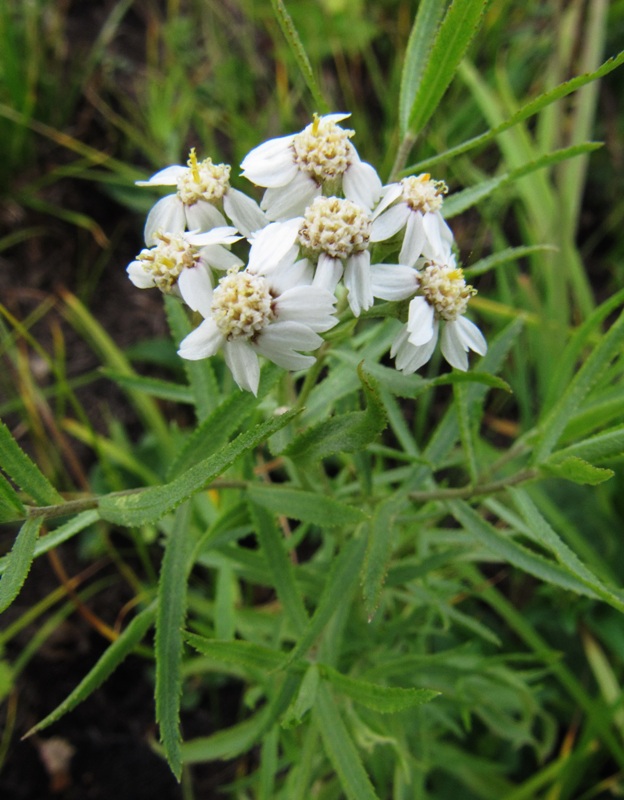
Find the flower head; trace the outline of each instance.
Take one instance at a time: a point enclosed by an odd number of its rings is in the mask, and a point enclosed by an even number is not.
[[[226,246],[241,239],[234,227],[220,227],[203,234],[183,233],[164,233],[160,232],[155,235],[155,245],[151,248],[145,248],[127,268],[128,275],[133,284],[139,288],[157,287],[164,293],[180,294],[189,306],[194,307],[194,295],[197,290],[201,291],[204,284],[212,285],[211,269],[222,270],[240,266],[243,262],[230,252]]]
[[[243,175],[256,184],[267,188],[261,205],[270,220],[277,220],[300,215],[317,195],[335,193],[341,190],[347,198],[369,210],[373,208],[381,193],[381,182],[373,167],[361,161],[357,152],[350,140],[355,132],[337,124],[351,115],[338,113],[322,116],[315,115],[312,123],[298,133],[267,141],[251,151],[242,162]]]
[[[456,266],[454,258],[449,252],[445,261],[432,261],[424,262],[420,271],[416,272],[418,288],[418,293],[410,302],[407,322],[394,341],[391,350],[391,357],[396,357],[396,367],[406,374],[413,373],[427,362],[433,353],[441,330],[441,344],[442,354],[451,366],[463,371],[468,369],[467,351],[472,350],[484,356],[487,351],[487,343],[476,325],[463,317],[470,299],[477,291],[465,281],[462,270]]]
[[[196,306],[205,318],[199,327],[185,338],[180,345],[179,354],[184,358],[195,360],[212,356],[221,348],[227,364],[240,388],[257,393],[259,378],[259,354],[286,369],[296,370],[312,366],[315,357],[301,353],[316,350],[322,342],[319,332],[325,331],[337,324],[333,314],[335,299],[328,291],[301,282],[302,269],[287,258],[269,274],[264,275],[251,271],[231,271],[220,280],[216,288],[205,288]]]
[[[411,176],[386,187],[383,198],[375,210],[371,240],[375,242],[390,239],[400,231],[404,232],[399,258],[400,263],[413,266],[421,256],[434,259],[442,257],[446,250],[452,245],[453,235],[441,214],[443,199],[449,190],[443,181],[433,180],[427,172],[417,176]]]
[[[245,236],[267,224],[267,220],[255,201],[230,186],[230,166],[225,164],[215,164],[210,157],[199,162],[193,147],[186,166],[172,165],[161,170],[146,181],[136,181],[139,186],[176,186],[176,191],[157,202],[148,215],[144,232],[146,244],[154,244],[159,231],[182,233],[185,229],[203,231],[227,225],[222,210]]]

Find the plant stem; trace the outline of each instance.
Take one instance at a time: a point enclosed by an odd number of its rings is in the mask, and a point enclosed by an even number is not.
[[[414,491],[409,494],[410,499],[419,502],[426,502],[434,500],[467,499],[478,496],[492,494],[514,485],[535,479],[538,475],[538,469],[526,469],[509,477],[483,484],[472,484],[459,488],[437,489],[426,491]]]

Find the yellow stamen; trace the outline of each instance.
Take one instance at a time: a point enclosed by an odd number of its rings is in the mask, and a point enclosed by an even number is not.
[[[188,160],[187,164],[191,171],[194,180],[199,183],[200,181],[200,177],[195,146],[190,151]]]
[[[419,176],[419,180],[420,180],[423,182],[429,181],[431,177],[429,173],[424,173]]]
[[[458,269],[453,270],[448,273],[448,277],[452,280],[462,280],[463,278],[463,270],[460,268],[456,268]]]
[[[314,136],[318,135],[319,126],[320,122],[320,118],[317,113],[313,113],[312,133]]]

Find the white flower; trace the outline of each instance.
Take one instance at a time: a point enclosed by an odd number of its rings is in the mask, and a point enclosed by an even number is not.
[[[337,320],[333,315],[335,299],[327,290],[301,283],[305,266],[294,264],[290,258],[285,258],[280,266],[264,276],[248,270],[240,272],[231,271],[220,280],[217,288],[206,287],[197,300],[197,308],[205,320],[180,343],[179,355],[185,359],[196,360],[212,356],[221,348],[227,364],[240,388],[257,394],[260,370],[258,355],[262,355],[287,370],[299,370],[311,366],[316,358],[300,353],[316,350],[324,340],[317,334],[333,327]]]
[[[372,165],[361,161],[355,148],[349,140],[354,135],[354,131],[341,128],[337,123],[347,118],[350,114],[338,113],[319,117],[315,115],[312,123],[298,133],[270,140],[253,149],[242,162],[242,174],[254,183],[268,188],[260,205],[270,220],[278,220],[302,214],[312,200],[326,189],[326,194],[342,191],[345,196],[370,211],[380,197],[382,184]]]
[[[178,233],[186,229],[204,231],[227,224],[220,207],[241,232],[247,235],[267,224],[267,219],[254,200],[229,185],[230,166],[225,164],[214,164],[209,157],[198,163],[195,148],[191,148],[187,166],[173,165],[162,169],[146,181],[136,181],[139,186],[177,186],[177,192],[160,199],[149,212],[144,231],[145,241],[148,246],[154,244],[158,231]]]
[[[450,365],[465,372],[468,367],[467,351],[472,350],[483,356],[487,351],[487,344],[478,327],[463,316],[470,299],[477,291],[466,283],[462,270],[456,267],[454,258],[449,252],[445,263],[425,260],[422,271],[412,271],[417,278],[419,286],[419,294],[412,299],[409,305],[408,320],[392,344],[391,357],[396,357],[396,367],[405,374],[411,374],[430,360],[440,334],[442,354]],[[389,299],[400,299],[398,288],[395,295]]]
[[[185,232],[181,233],[158,233],[155,238],[156,242],[155,247],[143,249],[136,259],[127,268],[128,275],[133,284],[139,288],[158,287],[163,293],[172,293],[180,295],[190,307],[195,310],[195,296],[203,291],[206,285],[212,287],[211,269],[225,270],[242,265],[243,262],[224,247],[240,239],[235,228],[229,227],[221,227],[202,234]]]
[[[417,176],[411,176],[384,188],[384,196],[375,211],[371,242],[386,241],[404,228],[404,234],[399,259],[400,263],[413,266],[420,256],[433,259],[441,257],[453,242],[453,234],[440,213],[444,196],[449,190],[444,182],[432,180],[427,172]]]

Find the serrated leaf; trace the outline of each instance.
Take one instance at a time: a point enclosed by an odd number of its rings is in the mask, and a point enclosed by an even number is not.
[[[399,103],[399,119],[401,136],[406,132],[410,113],[413,105],[413,101],[420,84],[422,74],[435,38],[435,33],[445,10],[445,3],[440,0],[422,0],[418,6],[416,17],[412,27],[406,49],[401,79]]]
[[[142,639],[154,620],[156,607],[152,606],[145,609],[136,616],[119,636],[108,648],[99,659],[95,665],[63,702],[53,711],[27,732],[26,737],[48,727],[74,708],[85,699],[106,680]]]
[[[361,761],[360,756],[345,725],[339,709],[334,700],[328,687],[324,682],[318,686],[317,700],[314,710],[314,714],[327,756],[335,769],[343,789],[348,800],[379,800]]]
[[[16,492],[1,472],[0,474],[0,522],[8,522],[19,518],[25,516],[25,509]]]
[[[479,543],[498,556],[503,561],[513,565],[541,580],[567,590],[596,599],[602,599],[595,590],[565,566],[548,559],[532,551],[515,541],[511,536],[496,528],[481,518],[478,513],[462,501],[452,501],[447,504],[451,512],[457,520]],[[620,610],[624,610],[624,605],[611,599],[609,603]]]
[[[322,528],[327,527],[340,527],[356,525],[366,520],[367,516],[362,510],[338,501],[331,497],[278,484],[271,485],[250,485],[248,489],[248,495],[254,502],[274,513],[298,520],[314,524]]]
[[[0,580],[0,613],[4,611],[15,599],[25,581],[33,561],[36,541],[43,521],[43,517],[31,517],[24,522],[7,557],[3,576]]]
[[[624,63],[624,50],[615,57],[609,59],[595,71],[578,76],[547,91],[525,104],[507,119],[495,127],[452,148],[402,170],[401,174],[405,175],[421,172],[441,162],[447,163],[449,159],[463,154],[475,148],[480,147],[497,138],[500,134],[536,114],[544,108],[575,91],[583,86],[604,76]]]
[[[624,425],[619,425],[596,435],[575,443],[563,449],[556,451],[552,458],[566,458],[572,456],[594,462],[622,456],[624,452]]]
[[[445,200],[442,211],[445,218],[449,219],[472,207],[486,198],[502,187],[510,184],[532,173],[574,157],[591,152],[603,146],[600,142],[585,142],[548,153],[509,172],[499,176],[492,178],[453,194]]]
[[[438,30],[425,66],[421,71],[421,79],[412,100],[407,129],[415,135],[419,133],[431,117],[447,89],[470,43],[479,29],[488,0],[453,0]]]
[[[155,690],[156,716],[165,755],[173,773],[180,781],[182,768],[180,718],[180,702],[182,686],[181,666],[182,668],[183,629],[186,612],[187,580],[190,567],[189,558],[192,548],[189,525],[190,511],[188,504],[178,508],[173,528],[167,539],[159,580],[155,643],[156,677]]]
[[[262,369],[257,398],[250,392],[238,391],[231,394],[208,415],[194,432],[171,465],[167,478],[172,479],[199,462],[221,449],[227,442],[231,434],[241,427],[276,383],[283,373],[282,369],[273,364],[268,363]]]
[[[322,677],[330,682],[335,688],[355,701],[374,711],[381,713],[396,713],[429,702],[441,694],[439,692],[425,689],[409,688],[387,687],[347,676],[322,663],[319,667]]]
[[[375,439],[387,424],[387,415],[378,391],[377,382],[360,368],[357,368],[367,402],[366,410],[339,415],[309,428],[295,439],[285,450],[285,454],[293,458],[311,461],[318,460],[337,453],[358,452]]]
[[[564,458],[556,457],[540,465],[540,470],[550,476],[565,479],[578,484],[597,485],[611,478],[614,474],[613,470],[597,467],[577,456],[569,456]]]
[[[296,583],[293,565],[289,558],[284,545],[283,536],[278,530],[274,523],[272,516],[262,507],[257,504],[256,497],[262,492],[254,491],[251,486],[249,494],[253,502],[249,503],[250,514],[268,566],[271,572],[273,585],[287,617],[289,617],[295,631],[299,633],[303,630],[308,622],[308,616],[303,600]]]
[[[106,377],[124,388],[142,392],[158,399],[189,404],[196,403],[189,387],[160,379],[136,375],[128,375],[109,368],[101,368],[101,372]]]
[[[392,552],[398,533],[395,519],[405,508],[407,501],[404,495],[400,494],[392,496],[378,505],[368,528],[368,540],[361,578],[364,606],[369,621],[372,619],[378,607]]]
[[[218,453],[195,465],[169,483],[161,486],[150,487],[134,494],[104,496],[100,499],[99,510],[103,519],[123,525],[135,525],[156,521],[195,493],[200,491],[221,474],[243,454],[265,442],[269,437],[289,423],[299,412],[291,411],[269,420],[241,434]]]
[[[314,705],[316,698],[320,677],[319,666],[315,664],[311,664],[306,671],[302,680],[298,693],[290,706],[285,713],[281,723],[282,727],[287,728],[293,727],[301,723],[304,716]]]
[[[539,425],[540,434],[537,439],[534,446],[533,463],[538,465],[546,460],[551,453],[567,424],[579,407],[583,399],[596,383],[607,368],[612,359],[621,353],[624,340],[624,312],[605,334],[574,376],[566,389]]]
[[[187,632],[184,635],[187,642],[200,653],[217,663],[232,665],[255,671],[259,670],[266,673],[279,669],[283,663],[284,653],[261,645],[241,640],[229,641],[222,641]]]
[[[0,421],[0,466],[13,481],[27,494],[40,505],[55,505],[65,502],[61,496],[38,468],[20,447],[5,424]]]

